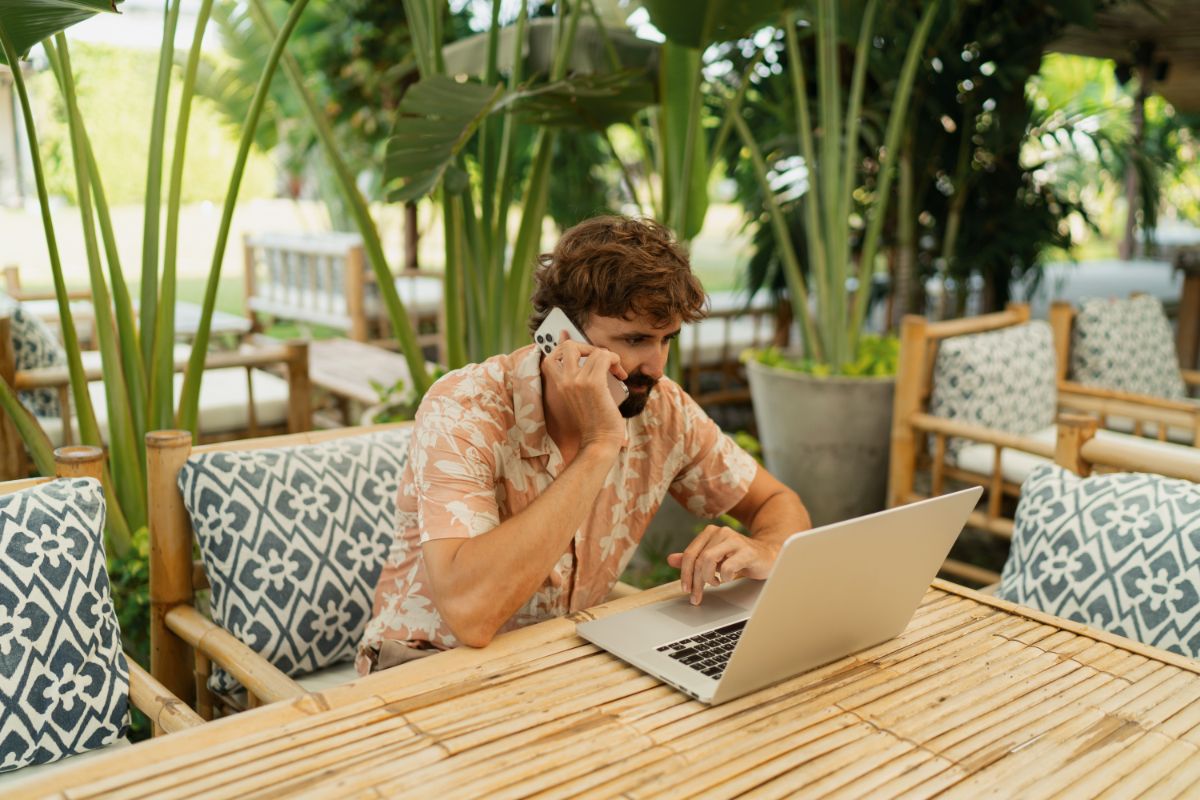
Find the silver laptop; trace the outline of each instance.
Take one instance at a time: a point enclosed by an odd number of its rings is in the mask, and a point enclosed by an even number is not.
[[[577,625],[579,635],[633,665],[705,703],[719,704],[888,640],[904,630],[983,491],[977,487],[792,535],[784,544],[767,581],[738,580],[705,590],[701,605],[692,607],[686,595]]]

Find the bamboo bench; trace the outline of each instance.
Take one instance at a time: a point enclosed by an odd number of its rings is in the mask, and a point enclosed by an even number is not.
[[[245,344],[235,351],[213,352],[206,357],[199,412],[199,434],[202,441],[216,441],[277,433],[306,431],[312,427],[311,390],[308,368],[308,345],[304,341],[281,344]],[[17,371],[8,316],[0,316],[0,374],[16,392],[48,388],[56,393],[63,413],[59,418],[38,418],[53,444],[74,444],[79,434],[73,414],[69,370],[64,366]],[[24,447],[8,415],[0,414],[0,479],[27,476],[30,464]],[[107,404],[104,394],[102,365],[96,351],[82,353],[91,399],[104,435]],[[187,364],[187,350],[179,347],[175,356],[176,392]]]
[[[276,321],[331,328],[356,341],[380,344],[395,349],[397,345],[377,287],[375,273],[368,261],[360,237],[354,234],[330,233],[317,235],[301,234],[257,234],[244,236],[245,310],[254,331],[262,331],[264,316]],[[431,359],[443,363],[442,274],[425,270],[402,270],[395,278],[395,285],[417,334],[417,341]]]
[[[129,670],[129,689],[131,703],[150,719],[155,735],[172,733],[201,725],[205,721],[137,663],[133,657],[126,654]],[[6,495],[47,483],[57,478],[89,478],[100,479],[104,454],[99,448],[87,446],[69,446],[55,449],[55,476],[0,482],[0,495]],[[58,768],[73,767],[92,756],[120,746],[113,745],[104,750],[91,751],[44,765],[30,767],[0,775],[0,792],[10,796],[21,796],[19,783],[35,778],[40,779]]]
[[[949,481],[985,487],[984,501],[970,516],[967,525],[1008,541],[1012,535],[1011,501],[1019,497],[1021,480],[1037,465],[1055,459],[1058,432],[1055,426],[1024,435],[930,414],[935,364],[940,344],[950,338],[1000,330],[1029,322],[1029,307],[1015,303],[1003,312],[933,323],[918,315],[907,315],[901,325],[901,343],[893,413],[887,502],[890,507],[945,493]],[[1083,413],[1102,419],[1118,415],[1144,425],[1196,425],[1196,408],[1189,423],[1178,411],[1125,398],[1101,396],[1058,383],[1055,400],[1058,412]],[[949,558],[942,567],[946,575],[987,585],[998,581],[999,573]],[[1123,439],[1170,454],[1178,446],[1102,429],[1097,431],[1097,441],[1111,442]],[[969,445],[957,458],[949,452],[948,441],[952,438],[966,440]],[[918,476],[928,482],[928,489],[918,489]]]
[[[178,483],[178,474],[191,454],[218,452],[241,452],[333,442],[337,439],[412,426],[411,421],[242,440],[193,447],[188,433],[180,431],[156,431],[147,435],[148,494],[150,509],[150,590],[152,610],[151,643],[151,673],[176,695],[192,705],[203,719],[297,697],[344,683],[357,677],[352,663],[339,664],[293,680],[199,610],[205,606],[195,596],[210,587],[203,562],[194,558],[193,530]],[[247,691],[244,705],[239,698],[215,695],[207,685],[214,664],[226,669]],[[617,582],[609,599],[624,597],[637,592],[634,587]]]

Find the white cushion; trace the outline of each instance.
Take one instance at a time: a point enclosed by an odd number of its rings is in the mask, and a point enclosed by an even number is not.
[[[246,429],[249,423],[249,395],[245,368],[234,367],[203,371],[199,402],[199,429],[201,434],[213,434]],[[257,423],[261,426],[276,426],[286,423],[290,388],[287,381],[260,369],[251,369]],[[103,381],[93,381],[88,386],[102,437],[108,439],[107,403]],[[38,419],[54,447],[63,444],[63,421],[57,417],[45,417]],[[182,387],[183,373],[176,373],[174,379],[176,403]],[[79,441],[77,410],[72,406],[72,424],[76,442]]]
[[[993,469],[995,448],[991,444],[979,444],[964,445],[956,454],[947,453],[947,460],[951,465],[973,472],[990,475]],[[1004,448],[1001,458],[1002,472],[1005,480],[1020,484],[1039,466],[1053,461],[1030,453]],[[1097,431],[1096,438],[1100,440],[1134,442],[1139,446],[1167,454],[1178,454],[1180,445],[1102,429]],[[1030,439],[1053,446],[1056,442],[1057,434],[1056,426],[1052,425],[1024,436]]]
[[[0,773],[0,796],[11,797],[22,797],[25,786],[60,771],[88,762],[106,754],[132,746],[132,742],[124,737],[102,748],[71,755],[57,761],[28,766],[12,772]]]
[[[308,692],[320,692],[349,682],[357,678],[358,674],[354,662],[348,662],[333,665],[296,678],[296,682]]]

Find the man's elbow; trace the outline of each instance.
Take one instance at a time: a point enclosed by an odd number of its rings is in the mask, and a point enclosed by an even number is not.
[[[467,603],[452,603],[442,610],[443,619],[457,640],[464,645],[479,648],[487,646],[495,636],[500,626],[488,618],[487,614]]]

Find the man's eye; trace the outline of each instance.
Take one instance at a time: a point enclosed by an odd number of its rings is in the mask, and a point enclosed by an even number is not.
[[[643,337],[627,337],[625,340],[627,344],[631,345],[635,345],[639,344],[644,341]]]

